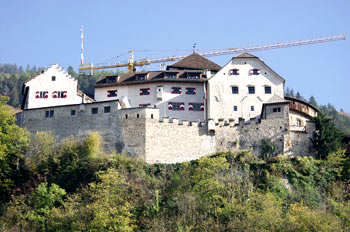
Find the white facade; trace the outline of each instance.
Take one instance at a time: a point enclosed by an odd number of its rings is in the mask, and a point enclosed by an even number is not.
[[[159,108],[161,117],[177,118],[181,120],[196,121],[202,121],[205,119],[204,100],[204,83],[202,82],[195,83],[177,82],[155,82],[147,83],[138,84],[118,85],[106,87],[95,87],[95,101],[102,101],[120,99],[123,97],[127,97],[131,107],[140,107],[145,106]],[[181,93],[174,93],[174,88],[181,88]],[[112,95],[115,90],[116,96],[110,96],[112,91]],[[188,89],[194,90],[194,93],[188,91]]]
[[[261,113],[263,103],[266,102],[275,95],[283,99],[284,97],[284,79],[282,78],[272,70],[263,62],[256,57],[246,54],[251,57],[236,57],[223,67],[218,73],[208,80],[208,118],[216,121],[221,118],[226,119],[235,119],[236,122],[240,118],[244,118],[246,121],[260,115]]]
[[[45,107],[61,105],[78,104],[83,102],[83,96],[85,101],[90,101],[82,93],[78,91],[78,84],[77,80],[72,77],[65,71],[56,64],[54,64],[45,70],[40,74],[28,80],[24,85],[24,98],[25,96],[23,107],[26,109],[38,108]]]

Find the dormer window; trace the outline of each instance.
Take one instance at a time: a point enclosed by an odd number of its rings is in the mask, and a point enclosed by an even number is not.
[[[136,78],[136,80],[141,81],[146,80],[146,75],[137,75]]]
[[[239,75],[239,69],[232,69],[229,71],[229,75]]]
[[[171,93],[174,94],[181,94],[182,92],[181,87],[173,87],[170,89],[172,89]]]
[[[56,76],[52,76],[52,81],[56,81]]]
[[[176,73],[167,73],[166,76],[166,78],[171,79],[176,79]]]
[[[260,69],[252,69],[249,71],[249,75],[259,75],[260,73]]]
[[[200,74],[198,73],[193,73],[195,74],[192,73],[190,74],[188,74],[187,79],[200,79]]]
[[[189,95],[195,95],[196,93],[196,88],[186,88],[186,94]]]

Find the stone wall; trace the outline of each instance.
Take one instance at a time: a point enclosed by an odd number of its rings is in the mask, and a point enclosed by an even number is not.
[[[98,132],[101,136],[103,140],[103,145],[104,151],[109,152],[115,151],[120,153],[125,152],[132,156],[144,156],[145,152],[145,121],[146,115],[150,117],[159,112],[154,109],[133,108],[129,109],[118,109],[118,101],[107,101],[105,102],[52,107],[28,110],[21,112],[17,117],[17,121],[19,125],[26,128],[32,133],[39,131],[51,132],[57,141],[62,141],[62,139],[73,136],[80,138],[86,137],[90,132]],[[54,112],[52,116],[46,117],[46,112]],[[105,112],[105,107],[110,107],[110,112]],[[97,114],[92,112],[93,108],[98,110]],[[74,110],[74,115],[71,114]]]
[[[260,154],[259,145],[261,140],[266,138],[275,144],[277,153],[292,155],[310,154],[310,142],[309,138],[313,131],[312,124],[308,124],[306,132],[291,131],[289,126],[288,105],[281,105],[284,107],[280,118],[272,114],[270,118],[258,120],[242,121],[237,125],[232,121],[220,120],[215,126],[215,130],[208,131],[208,123],[181,121],[166,118],[160,119],[159,114],[159,109],[149,108],[139,108],[119,109],[118,101],[107,101],[84,104],[43,108],[22,111],[18,118],[18,123],[33,133],[37,131],[51,131],[58,141],[71,136],[82,138],[95,131],[99,133],[103,140],[104,150],[109,153],[113,151],[143,158],[147,163],[177,163],[197,159],[202,156],[209,155],[219,151],[234,151],[240,149],[252,149],[255,154]],[[52,116],[47,117],[47,112],[55,111]],[[105,107],[110,107],[110,112],[105,112]]]

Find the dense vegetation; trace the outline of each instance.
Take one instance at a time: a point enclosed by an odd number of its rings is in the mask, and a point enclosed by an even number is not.
[[[98,134],[93,134],[81,141],[70,137],[58,145],[50,134],[38,133],[30,138],[27,132],[14,124],[14,118],[4,104],[7,99],[1,97],[0,106],[0,231],[211,231],[350,231],[350,157],[346,157],[336,141],[329,151],[318,158],[308,157],[289,158],[274,153],[274,144],[264,139],[261,143],[262,156],[258,157],[247,151],[232,153],[221,153],[194,161],[178,164],[147,164],[143,161],[117,154],[106,155],[100,152],[101,139]],[[317,131],[321,134],[337,136],[327,123],[320,120],[320,125]],[[319,143],[320,147],[330,142],[320,139]]]

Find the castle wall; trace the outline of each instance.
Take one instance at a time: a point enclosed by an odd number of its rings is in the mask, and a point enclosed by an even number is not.
[[[115,151],[120,153],[124,152],[132,156],[144,156],[145,152],[145,121],[146,115],[150,117],[153,113],[157,114],[158,110],[150,109],[135,108],[125,109],[118,109],[118,101],[107,101],[102,102],[87,104],[72,105],[57,107],[49,107],[23,111],[17,120],[19,125],[25,127],[32,133],[39,131],[51,132],[57,141],[61,141],[65,138],[73,136],[80,138],[86,137],[90,132],[98,132],[101,136],[103,140],[103,147],[106,152],[110,152]],[[52,116],[46,117],[48,111],[50,116],[50,111],[54,112]],[[105,112],[105,107],[110,107],[110,112]],[[92,112],[95,108],[99,109],[97,113]],[[75,114],[71,115],[74,110]]]
[[[208,130],[208,123],[181,121],[176,119],[160,118],[159,109],[149,108],[139,108],[119,109],[118,101],[108,101],[85,104],[51,107],[23,111],[18,120],[19,124],[33,133],[37,131],[51,131],[58,141],[71,136],[82,138],[95,131],[102,136],[104,150],[109,153],[113,151],[143,158],[147,163],[174,163],[192,160],[221,151],[234,151],[240,149],[251,149],[256,155],[260,154],[259,146],[262,139],[267,138],[276,146],[276,153],[292,155],[305,155],[310,154],[310,136],[313,130],[313,123],[308,123],[306,131],[290,131],[288,104],[281,104],[282,112],[270,112],[265,119],[258,120],[242,121],[237,125],[232,121],[219,120],[214,130]],[[105,112],[106,108],[110,107],[110,112]],[[50,111],[54,112],[51,118]],[[48,111],[50,117],[46,117]],[[72,111],[76,112],[72,116]]]
[[[163,122],[147,120],[146,127],[146,162],[153,163],[172,163],[188,161],[200,158],[199,157],[215,153],[216,149],[216,137],[208,135],[206,126],[196,122],[190,123],[186,121],[179,125],[178,120],[170,120],[164,117]]]

